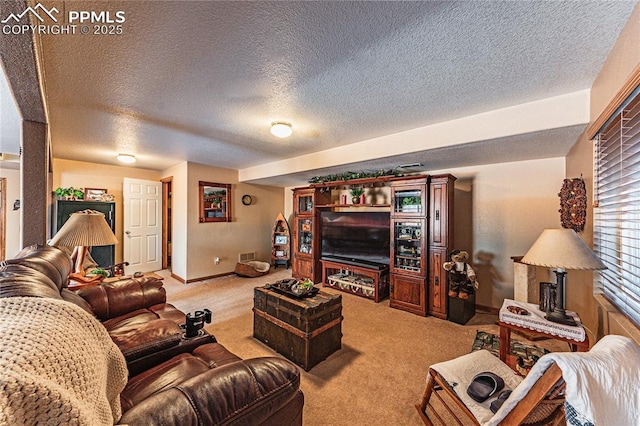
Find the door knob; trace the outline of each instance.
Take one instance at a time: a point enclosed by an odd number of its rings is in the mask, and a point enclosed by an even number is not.
[[[132,233],[129,231],[125,231],[125,234],[129,235]]]

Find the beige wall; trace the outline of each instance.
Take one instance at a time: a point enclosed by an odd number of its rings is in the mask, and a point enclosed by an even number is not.
[[[593,296],[593,273],[586,271],[568,271],[565,290],[566,296],[565,303],[567,309],[578,312],[584,325],[589,331],[589,339],[595,339],[597,327],[597,313],[595,300]],[[593,248],[593,143],[583,134],[572,148],[566,158],[567,177],[583,176],[587,191],[587,212],[585,228],[580,235],[588,246]]]
[[[20,226],[20,210],[13,210],[13,205],[15,201],[20,199],[20,170],[0,168],[0,177],[6,178],[6,221],[5,225],[6,237],[6,241],[5,254],[7,259],[12,258],[21,250]]]
[[[191,280],[233,272],[240,252],[256,251],[258,260],[270,262],[271,244],[271,227],[283,205],[282,188],[238,183],[236,170],[204,166],[193,163],[183,163],[161,172],[150,170],[55,159],[53,165],[53,186],[103,188],[116,197],[116,235],[121,242],[123,233],[122,188],[124,177],[159,181],[161,178],[172,177],[172,221],[172,272],[180,278]],[[199,180],[232,184],[232,223],[199,223],[198,184]],[[245,207],[241,202],[241,196],[247,193],[253,197],[253,204]],[[116,261],[122,260],[122,243],[116,246]],[[212,260],[219,256],[222,262],[216,266]]]
[[[560,228],[558,193],[565,176],[564,158],[545,159],[458,168],[430,172],[430,174],[450,173],[457,177],[456,186],[456,201],[464,201],[459,205],[455,205],[455,231],[454,240],[456,244],[471,245],[463,248],[468,251],[480,284],[475,301],[480,305],[499,308],[505,298],[513,298],[513,262],[510,257],[524,255],[544,228]],[[471,206],[471,212],[466,212],[462,209]],[[461,235],[471,230],[472,235]]]
[[[174,272],[182,278],[190,280],[232,272],[238,260],[238,254],[255,251],[258,260],[270,262],[272,226],[284,203],[282,192],[282,188],[238,183],[237,170],[211,167],[189,162],[186,193],[188,198],[183,208],[174,201],[173,211],[177,213],[181,208],[186,214],[187,234],[186,249],[186,272],[182,275]],[[231,195],[232,201],[231,206],[232,222],[219,222],[199,223],[199,204],[198,181],[203,181],[232,184]],[[243,194],[252,195],[253,203],[247,207],[240,202]],[[174,194],[181,190],[174,182]],[[214,261],[215,257],[220,257],[220,264],[216,265]]]
[[[123,251],[122,247],[123,233],[123,212],[122,203],[123,177],[159,181],[161,175],[159,171],[129,167],[115,166],[93,163],[59,159],[53,159],[53,189],[58,187],[103,188],[107,189],[108,194],[114,194],[116,205],[116,229],[115,234],[119,241],[115,249],[115,262],[123,261]]]
[[[590,112],[591,122],[596,120],[622,87],[628,78],[640,63],[640,6],[637,6],[630,18],[600,71],[591,89]],[[567,286],[567,308],[578,312],[589,331],[589,335],[594,341],[606,334],[619,334],[631,336],[640,343],[640,330],[621,314],[602,297],[593,295],[593,281],[591,272],[569,271]],[[593,219],[592,199],[593,177],[593,148],[592,143],[583,134],[566,157],[567,177],[582,175],[585,179],[589,198],[586,227],[582,237],[590,247],[593,243]]]

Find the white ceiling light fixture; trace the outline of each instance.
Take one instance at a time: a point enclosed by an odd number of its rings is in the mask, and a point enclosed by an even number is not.
[[[284,138],[289,137],[292,133],[292,125],[287,122],[277,121],[279,122],[272,122],[270,132],[275,136],[280,138]]]
[[[136,162],[136,158],[134,155],[128,154],[118,154],[117,159],[119,161],[126,164],[131,164]]]

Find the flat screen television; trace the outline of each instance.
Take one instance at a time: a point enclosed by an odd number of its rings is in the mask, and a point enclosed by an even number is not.
[[[321,232],[321,257],[327,259],[336,258],[358,262],[379,264],[388,266],[390,257],[390,212],[335,212],[323,211],[320,216]]]

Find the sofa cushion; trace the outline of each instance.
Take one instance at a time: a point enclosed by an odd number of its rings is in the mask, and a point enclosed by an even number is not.
[[[271,417],[275,415],[279,419],[290,419],[292,424],[300,424],[303,398],[299,390],[299,369],[288,360],[272,357],[240,360],[218,343],[210,343],[197,349],[204,357],[214,357],[206,361],[198,356],[187,354],[180,355],[146,372],[131,378],[121,395],[121,403],[124,414],[120,421],[124,424],[138,424],[142,422],[146,425],[185,424],[216,425],[223,424],[269,424]]]
[[[93,315],[93,312],[90,305],[82,298],[72,291],[67,288],[63,288],[60,294],[63,300],[70,302],[82,308],[88,312]]]
[[[200,359],[189,354],[185,353],[174,357],[167,361],[151,369],[136,376],[130,378],[125,388],[120,394],[122,410],[125,412],[132,407],[154,394],[169,388],[179,385],[190,378],[198,375],[210,369],[208,365]]]
[[[14,263],[24,265],[35,269],[44,274],[54,282],[59,290],[60,290],[68,285],[69,275],[73,269],[73,263],[69,255],[57,247],[42,245],[32,245],[23,249],[16,255],[14,259],[8,260],[5,263]]]
[[[170,303],[161,303],[156,305],[150,306],[148,309],[155,314],[159,318],[167,319],[173,321],[178,324],[185,324],[186,322],[185,314]]]
[[[38,271],[29,267],[23,265],[11,263],[5,263],[0,268],[0,297],[13,297],[17,296],[44,297],[56,299],[61,299],[60,291],[54,282],[45,275]]]
[[[92,307],[95,315],[102,321],[124,315],[136,309],[149,307],[166,302],[166,292],[162,285],[162,281],[152,277],[144,277],[137,279],[128,279],[112,282],[103,282],[100,286],[84,287],[77,290],[77,294],[84,298]],[[182,320],[184,324],[184,314],[181,314]]]
[[[169,360],[136,376],[130,378],[128,384],[121,394],[121,400],[123,407],[123,412],[153,394],[165,389],[179,385],[186,380],[205,371],[242,360],[226,349],[223,345],[216,343],[209,343],[201,346],[194,350],[192,354],[187,353],[176,356]]]
[[[127,361],[133,360],[152,353],[177,345],[182,340],[182,329],[173,321],[161,319],[154,319],[143,323],[133,324],[127,327],[120,327],[109,330],[110,336],[122,352]]]

